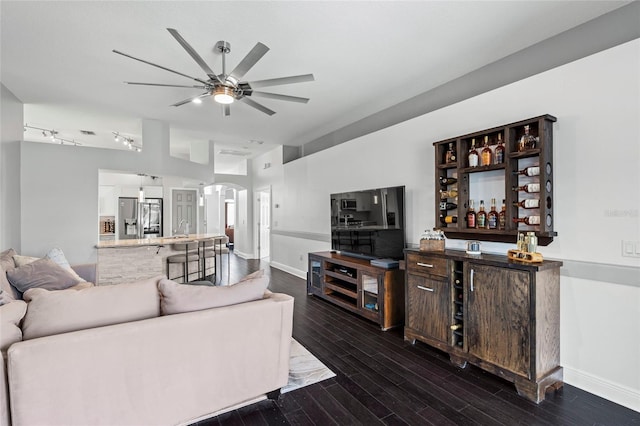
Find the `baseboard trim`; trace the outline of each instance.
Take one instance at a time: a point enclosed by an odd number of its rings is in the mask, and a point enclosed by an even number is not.
[[[237,250],[233,250],[234,254],[245,260],[249,259],[253,259],[255,258],[252,254],[248,254]]]
[[[622,385],[616,384],[585,372],[563,366],[564,374],[564,382],[626,407],[635,411],[640,412],[640,391]]]
[[[298,269],[293,268],[289,266],[278,262],[272,261],[271,260],[270,266],[291,274],[300,278],[306,280],[306,272]]]

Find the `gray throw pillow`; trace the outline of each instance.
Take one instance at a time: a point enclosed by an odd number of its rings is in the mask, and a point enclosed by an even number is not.
[[[41,288],[51,290],[59,290],[71,287],[79,283],[79,280],[66,270],[48,258],[43,258],[15,269],[11,271],[7,271],[7,278],[12,285],[22,293],[31,288]]]

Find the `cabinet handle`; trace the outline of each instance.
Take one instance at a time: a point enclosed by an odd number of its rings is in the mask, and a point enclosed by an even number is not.
[[[432,288],[430,288],[418,285],[417,288],[423,290],[431,292],[434,292],[434,289]]]
[[[470,289],[473,293],[474,289],[474,271],[472,268],[470,271]]]
[[[417,265],[420,266],[424,267],[433,268],[433,265],[432,264],[428,264],[420,262],[417,262]]]

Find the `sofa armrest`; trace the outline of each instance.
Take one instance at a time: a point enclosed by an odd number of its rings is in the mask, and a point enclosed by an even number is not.
[[[82,278],[89,282],[96,284],[96,263],[88,263],[90,264],[85,264],[73,265],[71,266],[74,271]]]
[[[33,424],[187,424],[220,410],[257,397],[284,386],[288,378],[293,312],[293,297],[281,294],[273,294],[263,299],[231,306],[173,315],[45,337],[15,343],[8,351],[9,386],[11,398],[11,415],[14,425]]]

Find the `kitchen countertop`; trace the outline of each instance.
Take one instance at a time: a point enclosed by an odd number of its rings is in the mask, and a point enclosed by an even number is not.
[[[96,248],[100,249],[105,248],[120,248],[135,247],[152,246],[178,244],[197,241],[214,238],[215,239],[227,239],[226,235],[210,234],[188,234],[190,235],[175,237],[177,236],[155,238],[137,239],[131,239],[111,240],[101,241],[96,244]]]

